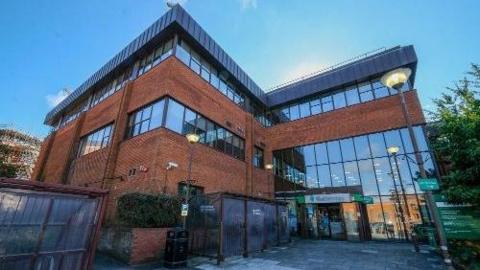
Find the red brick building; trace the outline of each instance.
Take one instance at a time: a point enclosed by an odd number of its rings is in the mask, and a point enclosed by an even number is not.
[[[408,158],[412,153],[405,132],[406,125],[398,93],[381,85],[378,79],[385,73],[398,67],[407,67],[413,70],[413,75],[403,89],[411,118],[418,134],[424,139],[422,126],[425,122],[417,94],[413,88],[417,59],[412,46],[396,47],[359,58],[317,74],[282,86],[266,94],[180,6],[176,5],[94,74],[73,93],[46,116],[45,123],[56,129],[45,140],[32,178],[39,181],[54,181],[69,185],[103,187],[111,190],[106,217],[110,220],[114,217],[117,197],[128,192],[157,192],[178,193],[187,176],[189,149],[185,134],[194,132],[200,136],[200,142],[194,145],[192,176],[195,185],[206,193],[227,192],[272,199],[285,199],[291,203],[291,230],[312,235],[346,239],[363,238],[362,229],[374,238],[389,239],[404,238],[403,229],[406,225],[398,219],[407,207],[411,210],[409,220],[420,223],[425,217],[423,196],[414,183],[415,169]],[[401,144],[400,172],[393,170],[391,159],[383,153],[390,141]],[[347,197],[356,193],[372,196],[375,203],[363,206]],[[338,199],[330,201],[323,194],[340,194]],[[169,162],[178,163],[178,168],[167,169]],[[429,152],[425,142],[422,150],[428,159]],[[265,164],[273,164],[273,171],[265,170]],[[404,188],[398,173],[406,183]]]

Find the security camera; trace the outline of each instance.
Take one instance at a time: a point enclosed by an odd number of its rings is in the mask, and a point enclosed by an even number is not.
[[[178,167],[178,164],[174,162],[171,161],[167,163],[167,170],[170,170]]]

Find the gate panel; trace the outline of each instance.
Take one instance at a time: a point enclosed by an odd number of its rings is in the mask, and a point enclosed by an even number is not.
[[[265,219],[264,234],[266,238],[266,247],[271,247],[277,244],[278,244],[277,223],[277,217],[276,209],[275,205],[267,203],[264,204],[265,212]]]
[[[248,215],[247,220],[248,248],[248,252],[252,252],[259,251],[265,248],[265,237],[264,233],[265,229],[265,214],[264,203],[260,202],[252,201],[247,201],[247,210]]]
[[[278,225],[279,233],[279,241],[280,243],[284,243],[289,242],[290,238],[289,234],[288,221],[288,210],[286,206],[282,205],[277,205],[278,216],[278,220],[279,226]]]
[[[85,264],[93,233],[96,228],[99,217],[99,199],[80,195],[51,193],[18,189],[0,189],[0,269],[27,269],[32,266],[36,269],[81,269]]]
[[[245,235],[244,231],[245,209],[244,200],[238,199],[228,198],[224,198],[223,201],[223,256],[243,255],[244,251]]]

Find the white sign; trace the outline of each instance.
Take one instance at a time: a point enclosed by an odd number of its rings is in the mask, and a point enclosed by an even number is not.
[[[334,194],[323,194],[305,195],[305,203],[317,204],[320,203],[334,203],[351,202],[352,198],[351,194],[347,193],[336,193]]]
[[[182,204],[181,207],[181,216],[187,216],[188,214],[188,204]]]
[[[215,209],[213,205],[201,205],[200,207],[200,211],[203,212],[211,212],[215,211]]]

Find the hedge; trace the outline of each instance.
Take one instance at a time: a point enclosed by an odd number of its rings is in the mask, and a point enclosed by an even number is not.
[[[117,208],[117,216],[121,224],[128,227],[145,228],[150,228],[173,227],[179,224],[180,217],[179,215],[181,202],[179,198],[177,197],[160,194],[161,195],[156,195],[140,193],[130,193],[124,195],[119,198]]]

